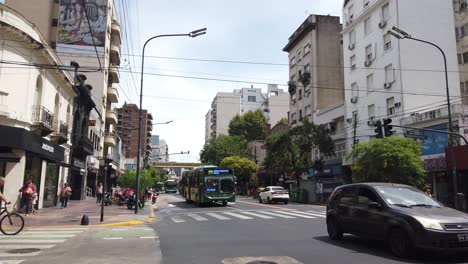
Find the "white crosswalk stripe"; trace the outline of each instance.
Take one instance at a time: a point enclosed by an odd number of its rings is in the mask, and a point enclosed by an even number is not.
[[[326,215],[326,211],[316,212],[318,211],[307,211],[305,212],[315,213],[319,214]]]
[[[54,228],[50,229],[43,228],[39,229],[27,229],[14,236],[7,236],[0,233],[0,264],[18,264],[24,261],[29,257],[32,257],[41,254],[42,250],[50,249],[56,246],[57,244],[65,242],[67,239],[72,238],[89,229],[87,228]],[[27,249],[32,248],[39,250],[38,251],[26,253],[11,253],[11,250],[16,250]]]
[[[225,214],[241,219],[253,219],[253,218],[243,215],[237,213],[229,212],[222,212]]]
[[[208,219],[196,214],[188,214],[186,215],[196,220],[197,221],[207,221]]]
[[[177,223],[187,222],[186,221],[178,216],[173,216],[169,218],[174,222]]]
[[[302,213],[302,214],[314,216],[319,217],[325,218],[326,216],[326,215],[318,213],[308,212],[290,211],[294,213]]]
[[[289,215],[294,216],[305,218],[312,219],[317,217],[305,215],[304,214],[292,213],[284,211],[274,211],[277,213]]]
[[[282,218],[290,219],[294,219],[295,217],[287,215],[283,215],[279,214],[269,211],[262,211],[263,214],[266,214]]]
[[[245,211],[241,213],[246,214],[254,216],[265,219],[273,219],[274,217],[264,215],[260,215],[262,214],[251,212]]]
[[[208,215],[219,220],[230,220],[230,218],[224,216],[216,213],[206,213],[206,215]]]

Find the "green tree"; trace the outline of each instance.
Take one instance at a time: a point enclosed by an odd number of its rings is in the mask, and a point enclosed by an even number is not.
[[[230,156],[232,157],[227,157],[223,159],[220,165],[223,167],[227,167],[233,169],[233,170],[238,182],[248,183],[252,180],[255,180],[257,168],[257,165],[252,161],[246,158],[237,156]]]
[[[389,182],[405,184],[422,188],[426,181],[427,174],[423,167],[422,148],[419,142],[412,139],[401,137],[389,137],[381,139],[373,139],[368,142],[364,142],[358,143],[353,151],[345,158],[351,159],[354,153],[354,159],[352,169],[353,177],[353,181],[358,182]]]
[[[289,174],[295,170],[295,165],[297,160],[299,160],[299,150],[297,146],[292,141],[288,131],[282,131],[270,135],[267,139],[267,154],[263,164],[268,170],[270,174],[277,176]]]
[[[122,175],[117,179],[117,182],[121,187],[125,188],[129,188],[136,189],[136,171],[134,170],[126,169]],[[146,187],[151,186],[153,186],[154,182],[154,181],[149,172],[149,170],[142,170],[140,173],[140,194],[143,194]]]
[[[288,125],[288,121],[287,118],[281,118],[277,123],[276,125],[282,124],[283,125]]]
[[[258,110],[250,111],[241,116],[237,115],[230,121],[229,126],[229,135],[234,136],[244,136],[247,140],[249,142],[253,140],[265,140],[268,128],[268,121],[262,110],[256,109]]]
[[[247,140],[242,136],[229,136],[221,135],[204,145],[202,150],[200,154],[200,158],[201,162],[215,165],[219,165],[224,158],[232,156],[239,156],[244,157],[247,155],[246,148]]]

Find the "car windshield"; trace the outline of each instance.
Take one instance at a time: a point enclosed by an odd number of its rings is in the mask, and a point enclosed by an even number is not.
[[[376,187],[376,189],[386,202],[391,205],[395,205],[404,207],[427,206],[431,206],[440,207],[441,205],[437,202],[435,200],[414,188],[402,187]]]

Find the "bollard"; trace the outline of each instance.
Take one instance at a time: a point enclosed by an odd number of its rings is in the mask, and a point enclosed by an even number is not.
[[[85,214],[84,214],[81,220],[81,225],[88,225],[89,223],[89,219],[87,215]]]

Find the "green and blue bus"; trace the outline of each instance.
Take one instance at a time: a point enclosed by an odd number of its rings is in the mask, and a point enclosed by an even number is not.
[[[184,173],[180,182],[182,192],[181,194],[186,200],[189,203],[193,202],[200,206],[213,203],[220,202],[225,206],[226,206],[228,202],[235,202],[235,188],[236,178],[233,173],[232,169],[219,167],[209,165],[211,166],[200,166]]]
[[[165,193],[177,193],[178,188],[178,184],[176,180],[172,180],[170,179],[166,181],[164,186],[165,188]]]

